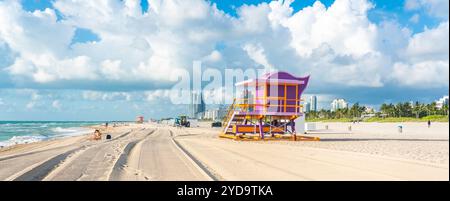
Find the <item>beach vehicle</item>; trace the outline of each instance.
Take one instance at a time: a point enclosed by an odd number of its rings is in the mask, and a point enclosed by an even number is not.
[[[175,124],[176,126],[185,127],[190,127],[191,125],[190,120],[189,122],[187,116],[182,115],[178,117],[175,120]]]
[[[222,122],[223,128],[219,136],[223,138],[227,138],[239,140],[268,140],[272,139],[307,140],[320,140],[316,137],[302,136],[298,134],[303,134],[304,120],[304,114],[302,111],[301,96],[308,83],[309,77],[296,77],[286,72],[275,72],[268,73],[259,78],[247,80],[236,84],[237,91],[241,93],[230,106],[227,114]],[[299,133],[295,130],[303,130]]]
[[[211,127],[222,127],[222,122],[213,122],[211,125]]]

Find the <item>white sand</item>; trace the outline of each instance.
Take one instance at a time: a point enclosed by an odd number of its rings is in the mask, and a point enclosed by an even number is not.
[[[322,141],[318,143],[301,142],[289,143],[290,145],[314,147],[321,148],[356,152],[410,159],[427,162],[443,164],[449,164],[449,123],[433,123],[429,129],[425,123],[361,123],[357,124],[347,123],[317,123],[317,131],[312,132],[308,135],[321,137]],[[403,125],[403,133],[398,133],[398,125]],[[324,130],[326,124],[330,130]],[[351,131],[347,131],[349,126],[352,127]]]
[[[152,124],[123,126],[105,131],[113,136],[113,140],[89,141],[86,136],[80,136],[16,146],[0,150],[0,180],[12,180],[16,179],[31,180],[209,180],[213,178],[221,180],[449,180],[449,123],[434,123],[430,129],[423,123],[403,123],[403,134],[398,132],[396,123],[317,123],[318,130],[307,135],[320,137],[321,141],[315,142],[270,141],[266,142],[242,142],[218,138],[219,128],[209,128],[210,122],[200,124],[202,128],[186,128],[180,129],[167,126]],[[330,129],[324,130],[326,124]],[[347,130],[351,124],[352,130]],[[180,143],[181,148],[174,142]]]
[[[180,140],[197,157],[204,161],[210,168],[224,179],[229,180],[240,180],[244,179],[253,180],[265,179],[270,180],[448,180],[449,155],[448,132],[448,123],[433,123],[431,128],[427,128],[426,123],[402,123],[404,132],[398,133],[397,123],[317,123],[317,130],[307,135],[320,137],[321,141],[315,142],[272,141],[264,142],[238,142],[226,139],[217,139],[218,129],[187,129],[183,131],[197,135],[187,136]],[[326,124],[330,130],[324,130]],[[347,129],[351,125],[351,132]]]

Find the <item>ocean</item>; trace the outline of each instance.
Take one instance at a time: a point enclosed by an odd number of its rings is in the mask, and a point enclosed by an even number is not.
[[[22,144],[29,143],[63,137],[73,136],[85,134],[93,132],[93,129],[85,128],[85,126],[98,125],[105,122],[86,122],[76,121],[78,122],[70,121],[0,121],[0,147],[4,147],[13,145],[18,144]]]

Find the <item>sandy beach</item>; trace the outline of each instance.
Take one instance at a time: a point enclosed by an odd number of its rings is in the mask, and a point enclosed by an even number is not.
[[[0,149],[0,180],[42,180],[46,181],[59,180],[79,181],[106,180],[134,180],[151,181],[174,180],[347,180],[449,180],[449,123],[433,123],[429,129],[425,123],[316,123],[316,130],[310,131],[305,135],[321,137],[319,142],[280,141],[267,141],[249,142],[218,138],[219,128],[210,128],[210,123],[205,122],[196,128],[177,128],[165,125],[151,123],[147,124],[133,124],[103,129],[103,140],[91,141],[86,135],[12,146]],[[399,134],[398,129],[399,124],[403,125],[403,132]],[[113,138],[109,140],[104,138],[107,133]]]

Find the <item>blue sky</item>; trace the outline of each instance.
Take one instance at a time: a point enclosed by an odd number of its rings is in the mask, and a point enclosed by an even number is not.
[[[0,39],[0,120],[128,120],[137,115],[159,118],[187,112],[187,106],[171,104],[167,92],[176,82],[169,79],[178,69],[190,71],[193,61],[201,60],[205,68],[213,68],[223,72],[225,68],[262,69],[274,68],[302,76],[311,75],[311,82],[304,96],[318,95],[320,108],[328,108],[333,98],[344,98],[350,102],[376,107],[383,103],[414,101],[430,102],[448,94],[448,0],[427,1],[423,0],[323,0],[317,2],[313,0],[276,1],[266,0],[187,0],[183,1],[131,0],[114,0],[90,3],[67,0],[0,0]]]

